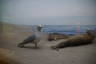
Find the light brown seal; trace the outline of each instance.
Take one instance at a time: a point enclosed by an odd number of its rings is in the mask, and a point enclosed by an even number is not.
[[[59,43],[59,44],[56,45],[51,47],[53,49],[59,49],[67,47],[75,46],[84,45],[92,43],[93,39],[94,40],[96,33],[96,31],[92,30],[88,30],[87,29],[86,34],[76,35],[69,38],[64,41]]]

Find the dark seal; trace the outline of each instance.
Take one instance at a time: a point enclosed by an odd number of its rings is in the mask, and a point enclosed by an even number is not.
[[[50,33],[49,35],[48,33],[48,41],[58,40],[62,39],[66,39],[69,38],[69,35],[65,34],[54,33]]]

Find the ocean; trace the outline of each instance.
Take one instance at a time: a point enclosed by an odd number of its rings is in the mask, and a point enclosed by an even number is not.
[[[76,25],[47,25],[43,26],[43,32],[48,33],[54,33],[67,34],[71,35],[79,33],[82,34],[86,32],[86,30],[96,30],[96,25],[78,25],[80,26]]]

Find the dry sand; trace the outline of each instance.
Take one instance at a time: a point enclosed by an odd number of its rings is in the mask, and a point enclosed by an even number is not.
[[[39,43],[39,47],[38,49],[34,49],[34,45],[32,44],[28,44],[27,43],[26,48],[21,48],[17,47],[17,44],[21,42],[28,36],[32,34],[31,33],[19,32],[13,32],[15,33],[10,33],[10,34],[6,36],[7,35],[2,35],[0,42],[0,48],[8,49],[8,50],[12,51],[12,57],[15,58],[16,62],[17,61],[19,60],[21,63],[22,64],[96,64],[96,43],[95,45],[96,40],[96,39],[95,39],[93,44],[83,46],[73,47],[69,47],[59,50],[61,51],[56,51],[51,49],[50,46],[55,44],[59,42],[60,41],[55,41],[49,42],[44,39],[45,40],[43,40]],[[10,52],[9,54],[11,54]]]

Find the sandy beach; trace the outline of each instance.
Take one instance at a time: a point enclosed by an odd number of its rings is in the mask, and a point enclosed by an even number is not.
[[[96,64],[96,0],[0,0],[0,43],[0,64]],[[37,42],[40,40],[40,41],[38,44]]]
[[[93,42],[95,43],[88,45],[81,46],[75,47],[70,47],[64,48],[58,51],[54,50],[53,50],[49,47],[51,46],[58,43],[59,42],[63,40],[53,41],[50,42],[45,39],[42,40],[39,44],[39,48],[37,49],[35,49],[33,44],[30,44],[32,43],[26,45],[25,48],[21,48],[17,47],[17,44],[21,42],[27,37],[33,33],[31,32],[23,32],[23,30],[26,30],[31,28],[29,27],[23,27],[21,28],[15,28],[15,30],[13,29],[14,32],[8,32],[7,34],[3,33],[2,34],[0,38],[0,48],[7,49],[11,51],[12,53],[12,57],[15,58],[16,61],[19,62],[21,63],[19,64],[96,64],[96,38]],[[8,54],[10,54],[9,52]]]

